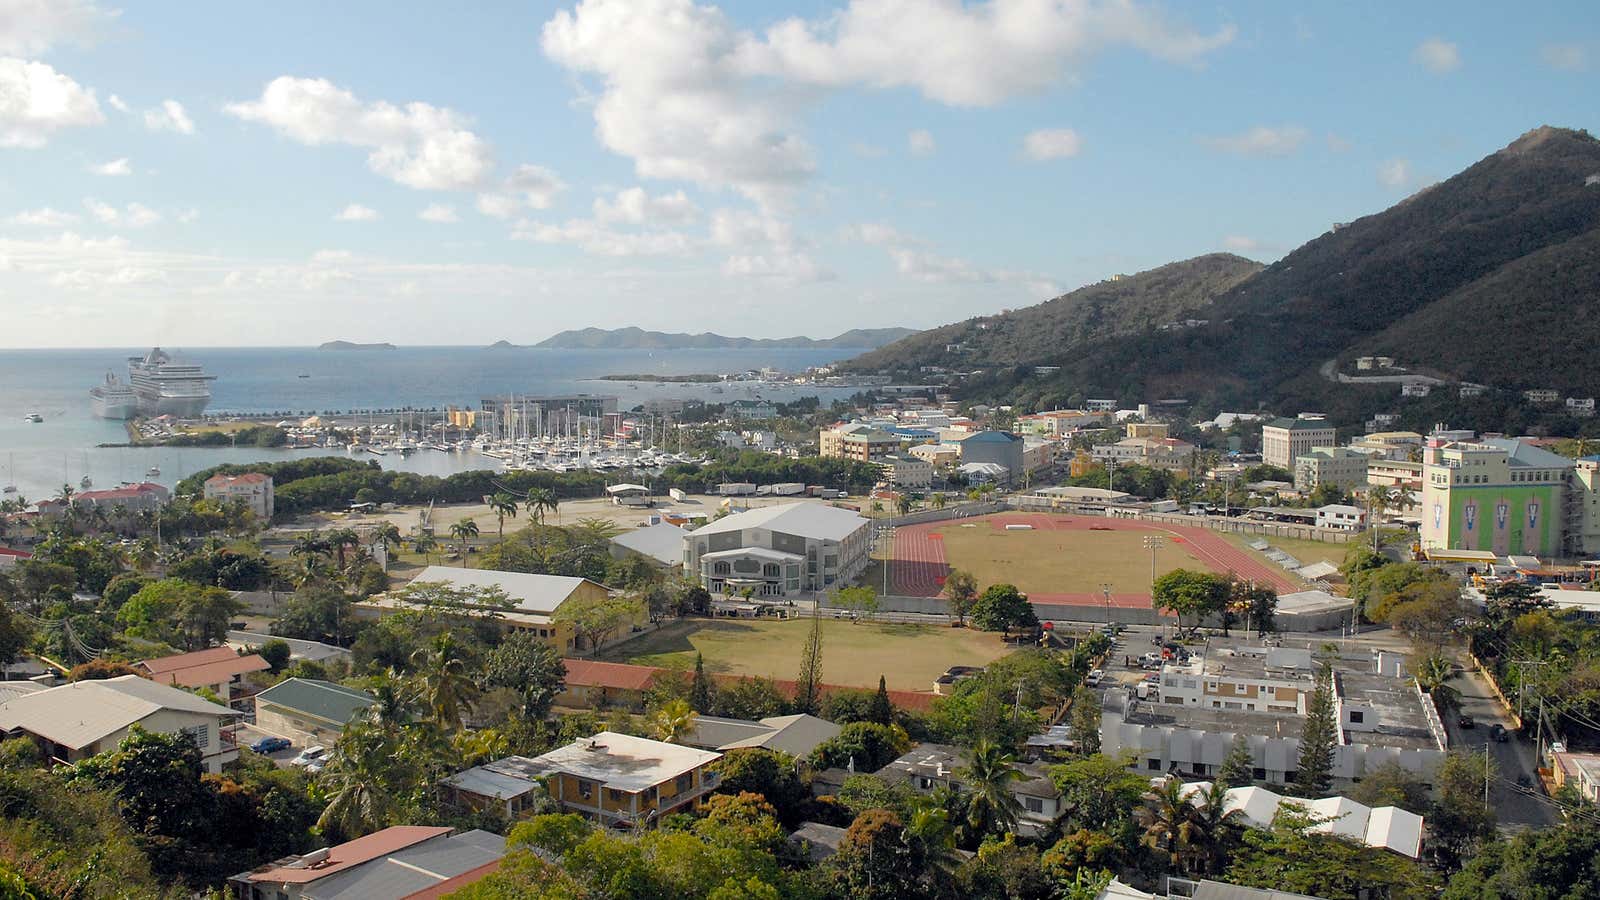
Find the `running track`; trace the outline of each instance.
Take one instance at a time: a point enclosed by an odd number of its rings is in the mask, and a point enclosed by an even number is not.
[[[1162,533],[1180,540],[1187,551],[1214,569],[1273,586],[1281,594],[1303,589],[1288,574],[1232,545],[1214,532],[1198,527],[1164,525],[1136,520],[1024,512],[995,514],[980,519],[999,531],[1012,524],[1028,524],[1037,529],[1074,530],[1105,529]],[[896,528],[890,572],[894,593],[904,596],[937,597],[950,569],[946,560],[942,537],[934,532],[960,520],[949,520]],[[1029,593],[1031,601],[1044,604],[1099,605],[1105,603],[1103,596],[1086,593]],[[1112,594],[1111,605],[1121,608],[1151,608],[1149,593]]]

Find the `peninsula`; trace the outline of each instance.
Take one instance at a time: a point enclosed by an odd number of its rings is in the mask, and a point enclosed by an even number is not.
[[[532,346],[536,348],[555,349],[821,349],[841,348],[865,350],[878,348],[916,333],[914,329],[900,328],[853,329],[831,338],[819,339],[802,336],[772,339],[764,338],[732,337],[709,332],[696,334],[647,331],[634,326],[616,329],[588,328],[561,332]],[[489,349],[509,349],[517,346],[500,340]]]

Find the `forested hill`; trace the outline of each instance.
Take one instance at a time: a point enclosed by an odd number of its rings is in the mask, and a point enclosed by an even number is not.
[[[1511,389],[1546,387],[1586,396],[1600,394],[1600,368],[1590,360],[1600,341],[1600,261],[1600,142],[1586,132],[1541,126],[1459,173],[1382,211],[1328,231],[1218,295],[1191,315],[1206,324],[1074,342],[1057,339],[1055,356],[1016,353],[1026,363],[1060,365],[1061,372],[1028,385],[1024,394],[1184,398],[1229,402],[1324,402],[1339,390],[1317,374],[1330,359],[1380,353],[1416,370]],[[995,370],[967,387],[968,393],[999,397],[1015,394],[1020,373]],[[1045,343],[1025,334],[1015,340],[1025,348]],[[885,356],[882,351],[859,358],[862,368]]]
[[[1214,298],[1261,270],[1261,264],[1230,254],[1211,254],[1087,286],[1035,306],[977,318],[921,332],[850,361],[847,367],[857,371],[912,371],[924,365],[968,370],[975,367],[1057,364],[1077,346],[1101,339],[1121,337],[1201,317]]]
[[[647,331],[634,326],[615,329],[588,328],[561,332],[535,345],[541,348],[582,349],[709,349],[737,348],[780,349],[786,348],[817,349],[839,348],[850,349],[875,348],[915,333],[914,329],[903,328],[853,329],[832,338],[820,339],[801,337],[770,339],[731,337],[713,333],[688,334]]]

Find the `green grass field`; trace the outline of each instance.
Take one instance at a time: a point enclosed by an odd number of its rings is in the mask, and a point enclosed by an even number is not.
[[[875,688],[881,674],[891,689],[930,691],[934,679],[952,665],[983,665],[1011,651],[996,634],[964,628],[882,623],[854,623],[829,618],[823,620],[823,681],[830,684]],[[604,657],[613,661],[686,669],[692,668],[696,651],[702,653],[709,672],[793,679],[799,671],[802,648],[811,624],[809,618],[789,619],[693,620],[673,624],[613,649]]]
[[[955,525],[940,529],[949,566],[971,572],[980,586],[1003,582],[1014,584],[1025,593],[1098,593],[1105,582],[1111,584],[1113,593],[1148,593],[1151,577],[1151,556],[1143,542],[1145,532],[1036,529],[1031,531],[997,531],[985,522],[970,527]],[[1190,554],[1185,545],[1169,537],[1157,553],[1157,575],[1178,568],[1212,570],[1210,566]]]

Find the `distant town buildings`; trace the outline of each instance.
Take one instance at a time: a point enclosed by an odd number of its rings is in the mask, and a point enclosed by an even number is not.
[[[261,520],[271,520],[275,510],[274,485],[272,477],[261,473],[245,473],[237,475],[215,475],[205,481],[202,492],[206,499],[221,502],[241,502]]]

